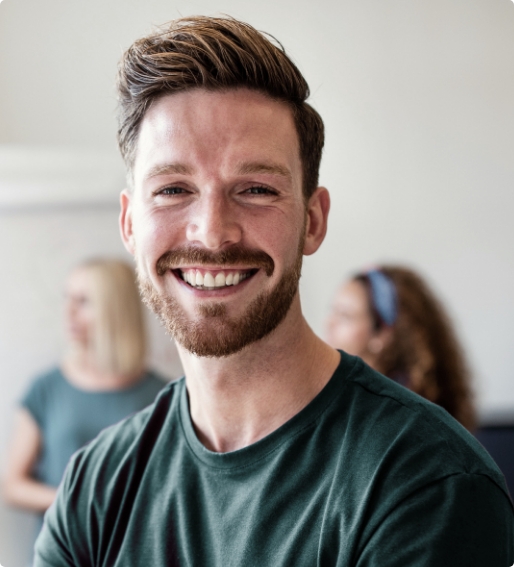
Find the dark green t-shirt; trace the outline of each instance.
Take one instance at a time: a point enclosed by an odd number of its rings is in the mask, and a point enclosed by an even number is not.
[[[329,383],[309,405],[269,436],[246,448],[226,454],[210,453],[196,438],[189,415],[187,394],[184,379],[166,387],[151,407],[107,430],[71,460],[55,504],[46,515],[44,527],[36,545],[36,566],[155,567],[173,566],[216,567],[509,567],[514,561],[514,514],[502,475],[480,444],[444,411],[367,367],[361,360],[342,353],[341,363]]]

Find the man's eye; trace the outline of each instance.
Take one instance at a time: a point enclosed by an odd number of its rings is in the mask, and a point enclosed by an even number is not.
[[[172,195],[185,193],[185,191],[182,187],[172,186],[170,187],[166,187],[159,191],[158,195]]]
[[[266,187],[262,186],[255,186],[246,190],[247,193],[255,195],[276,195],[276,192]]]

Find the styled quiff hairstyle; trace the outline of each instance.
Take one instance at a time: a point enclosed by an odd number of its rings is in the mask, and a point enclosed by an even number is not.
[[[154,102],[163,96],[197,88],[214,91],[239,88],[248,88],[261,92],[273,99],[285,103],[291,108],[298,135],[303,174],[303,189],[305,200],[311,196],[318,184],[319,169],[324,141],[324,126],[320,116],[306,101],[309,95],[309,87],[303,76],[279,43],[271,40],[248,24],[229,18],[191,17],[175,20],[148,36],[138,40],[124,53],[119,65],[117,82],[119,102],[118,113],[118,143],[127,168],[131,173],[134,164],[139,130],[146,112]]]
[[[476,414],[470,376],[465,356],[446,310],[427,284],[417,273],[403,266],[382,266],[377,268],[389,278],[395,287],[398,305],[397,319],[391,327],[391,338],[375,360],[373,367],[383,374],[406,384],[413,391],[444,408],[467,429],[472,430],[476,424]],[[377,330],[385,325],[373,304],[370,281],[366,273],[356,275],[354,279],[363,284],[367,291],[370,312]]]

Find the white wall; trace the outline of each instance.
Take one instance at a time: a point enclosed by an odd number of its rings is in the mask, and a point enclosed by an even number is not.
[[[514,222],[514,3],[510,0],[129,0],[4,0],[0,6],[0,145],[0,339],[0,463],[3,458],[13,404],[33,374],[57,358],[61,344],[58,318],[60,285],[67,268],[80,257],[93,253],[123,254],[116,227],[116,194],[123,182],[120,162],[115,153],[114,78],[116,63],[123,49],[152,26],[181,15],[227,13],[246,20],[280,39],[306,76],[312,88],[312,102],[326,120],[327,140],[321,180],[331,190],[333,206],[328,238],[320,251],[306,261],[302,283],[304,310],[313,327],[320,333],[333,291],[342,277],[366,263],[388,260],[412,264],[426,274],[449,306],[475,370],[482,411],[514,408],[514,350],[510,345],[514,332]],[[9,567],[22,566],[24,552],[12,544],[14,534],[27,527],[27,518],[0,507],[0,563]],[[155,332],[156,358],[175,372],[179,371],[157,328]],[[10,151],[19,157],[2,160]]]

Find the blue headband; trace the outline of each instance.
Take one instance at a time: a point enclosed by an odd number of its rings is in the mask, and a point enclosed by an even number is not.
[[[395,323],[398,314],[397,299],[397,294],[395,286],[391,279],[380,270],[371,270],[365,274],[370,283],[373,304],[380,317],[386,325],[391,326]]]

